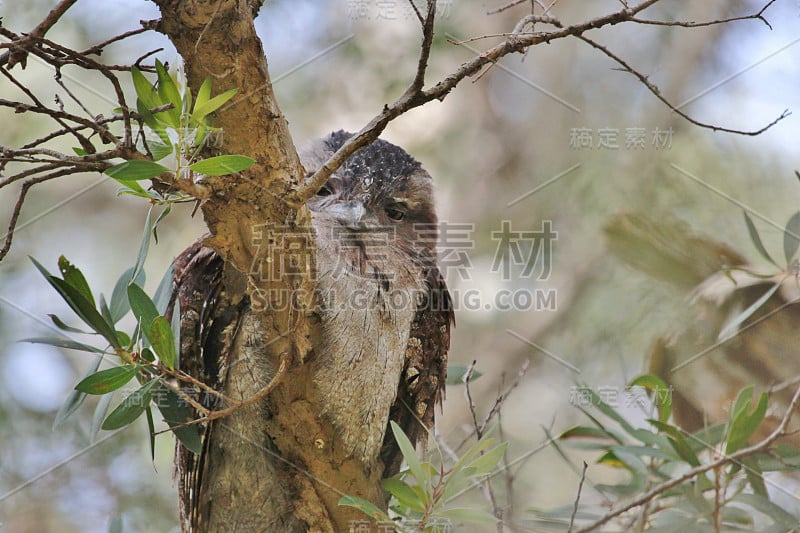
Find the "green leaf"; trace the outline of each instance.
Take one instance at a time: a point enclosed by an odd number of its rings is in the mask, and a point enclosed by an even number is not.
[[[158,60],[156,60],[156,66],[158,81],[158,93],[160,98],[163,103],[172,103],[174,107],[165,113],[169,118],[169,124],[178,130],[181,126],[181,112],[183,104],[180,92],[175,82],[166,70],[163,64]]]
[[[788,266],[790,264],[800,245],[800,210],[791,216],[785,227],[783,239],[785,258]]]
[[[382,479],[381,483],[384,489],[397,499],[399,503],[414,510],[424,513],[425,509],[425,503],[421,500],[410,486],[400,479],[394,478]]]
[[[151,456],[151,461],[155,461],[155,426],[153,417],[152,410],[149,404],[145,409],[146,419],[148,426],[149,440]]]
[[[721,341],[729,339],[742,323],[746,320],[769,300],[769,299],[778,289],[781,285],[782,281],[775,284],[746,309],[727,324],[720,332],[717,339]]]
[[[131,67],[131,73],[134,86],[138,99],[141,100],[144,105],[147,109],[152,109],[158,107],[164,103],[160,100],[157,92],[154,86],[150,83],[136,66]]]
[[[125,365],[106,369],[95,373],[81,380],[74,388],[87,394],[98,395],[103,395],[118,389],[125,385],[135,376],[139,368],[135,365]]]
[[[768,498],[768,495],[761,468],[757,459],[751,456],[743,458],[741,461],[743,467],[749,484],[753,490],[753,492],[763,497]]]
[[[611,441],[616,442],[613,435],[603,429],[583,426],[576,426],[565,431],[557,437],[560,440],[566,440],[576,438],[586,439],[585,438],[599,439],[611,442]]]
[[[85,334],[90,334],[93,332],[88,332],[84,330],[77,328],[69,326],[62,321],[57,315],[53,314],[48,314],[51,320],[59,329],[70,332],[74,333]]]
[[[159,383],[156,390],[156,396],[158,399],[156,403],[164,419],[170,427],[178,440],[188,449],[197,455],[202,452],[202,442],[200,436],[200,431],[198,425],[182,426],[180,425],[192,421],[194,417],[185,400],[162,383]]]
[[[467,465],[467,468],[474,468],[476,476],[482,476],[487,475],[492,472],[502,458],[507,447],[508,443],[501,443],[501,444],[483,454]]]
[[[157,382],[157,379],[153,379],[134,392],[122,401],[108,416],[102,424],[102,429],[107,430],[114,430],[128,425],[138,418],[145,410],[149,405],[153,388]]]
[[[82,157],[88,155],[88,152],[85,150],[81,148],[77,147],[71,147],[75,154]]]
[[[189,165],[189,169],[198,173],[210,176],[220,176],[235,173],[249,168],[255,161],[254,159],[240,155],[223,155],[205,159]]]
[[[115,324],[125,316],[130,309],[130,306],[127,295],[127,286],[132,282],[142,287],[145,282],[145,273],[143,269],[139,271],[135,279],[132,279],[135,267],[131,267],[124,272],[118,279],[114,287],[111,298],[110,309],[111,316]]]
[[[146,347],[142,349],[141,354],[142,359],[143,359],[149,362],[154,362],[155,360],[155,356],[151,350],[149,350],[151,349]]]
[[[162,211],[156,219],[152,226],[152,231],[154,240],[158,245],[158,238],[157,229],[160,222],[171,212],[172,206],[171,204],[168,204]]]
[[[110,518],[108,529],[106,533],[123,533],[123,523],[121,515],[116,514]]]
[[[768,261],[776,267],[780,268],[778,264],[773,260],[766,249],[754,224],[747,212],[743,210],[743,213],[750,238],[759,253]]]
[[[141,242],[136,262],[134,266],[134,278],[138,277],[139,273],[143,268],[149,249],[152,230],[152,206],[146,217]]]
[[[205,79],[198,90],[194,105],[194,110],[192,111],[197,111],[197,109],[210,99],[212,87],[212,79],[210,76],[205,78]]]
[[[667,422],[671,414],[672,402],[672,388],[665,383],[662,379],[654,375],[645,374],[637,377],[630,384],[631,387],[638,386],[645,388],[654,394],[655,403],[658,408],[658,417],[661,422]]]
[[[171,144],[162,142],[154,141],[147,141],[147,146],[153,158],[153,161],[158,161],[168,156],[173,153],[173,148]]]
[[[154,114],[150,110],[161,105],[149,106],[140,100],[137,100],[137,110],[145,124],[154,132],[165,145],[173,146],[165,127],[169,126],[169,118],[165,115],[166,111],[160,111]]]
[[[77,410],[86,398],[86,394],[76,390],[72,390],[65,401],[61,406],[55,417],[52,430],[55,430]],[[87,370],[84,375],[85,377],[96,372],[103,359],[102,356],[98,356],[95,361]]]
[[[64,280],[65,281],[83,295],[90,304],[94,307],[97,306],[88,283],[80,270],[68,261],[64,255],[61,255],[58,260],[58,266]]]
[[[469,368],[468,366],[459,364],[449,364],[447,367],[447,372],[446,385],[464,385],[464,379]],[[482,376],[482,373],[474,369],[469,381],[473,382]]]
[[[389,516],[382,510],[367,500],[354,496],[346,495],[341,498],[338,503],[339,506],[346,506],[358,509],[371,518],[379,522],[391,522]]]
[[[390,422],[392,432],[405,461],[416,481],[419,485],[427,486],[428,477],[425,474],[416,452],[415,448],[401,428],[393,421]]]
[[[108,412],[112,401],[114,397],[114,393],[110,393],[102,396],[98,401],[93,414],[90,430],[90,439],[93,444],[101,428],[103,420],[106,418]]]
[[[18,342],[26,342],[40,344],[44,344],[63,348],[100,354],[105,353],[104,350],[76,341],[69,339],[54,337],[32,337],[23,339]]]
[[[666,434],[672,447],[679,456],[693,467],[699,466],[700,462],[695,453],[686,441],[680,429],[676,427],[658,420],[647,420],[660,431]]]
[[[174,264],[170,264],[161,279],[154,295],[153,301],[159,314],[164,315],[166,312],[172,293],[172,288],[174,273]]]
[[[154,350],[159,357],[162,363],[170,369],[174,369],[176,357],[174,337],[169,323],[165,317],[158,315],[144,331]]]
[[[118,191],[117,196],[126,195],[130,195],[142,198],[150,199],[152,197],[151,193],[150,193],[143,188],[135,181],[115,180],[116,182],[127,188]]]
[[[234,96],[238,91],[238,89],[231,89],[220,94],[203,103],[197,103],[191,116],[191,120],[195,123],[198,123],[203,120],[206,116],[220,108]]]
[[[134,315],[142,326],[143,331],[146,335],[149,327],[159,314],[153,302],[140,286],[132,282],[127,288],[128,298]]]
[[[134,181],[153,178],[171,170],[171,169],[149,160],[131,160],[115,165],[105,170],[104,173],[119,181]]]
[[[752,387],[746,387],[739,395],[736,401],[727,437],[726,454],[731,454],[745,446],[750,437],[754,434],[765,417],[767,409],[768,397],[766,393],[762,393],[752,413],[749,413],[750,398],[752,394]]]
[[[51,275],[38,261],[31,257],[32,261],[37,268],[62,297],[65,301],[81,319],[95,331],[100,334],[116,349],[121,348],[114,329],[112,325],[108,324],[105,320],[89,301],[76,289],[63,280]]]

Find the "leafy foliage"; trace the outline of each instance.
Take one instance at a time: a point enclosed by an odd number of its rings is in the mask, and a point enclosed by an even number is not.
[[[691,433],[669,423],[672,390],[656,376],[645,375],[634,379],[631,386],[642,386],[652,393],[652,414],[645,427],[635,427],[616,409],[601,399],[593,390],[586,388],[588,402],[603,416],[599,417],[580,407],[592,424],[570,428],[553,440],[553,445],[564,460],[569,460],[562,446],[598,452],[597,464],[628,472],[627,481],[613,485],[593,485],[594,489],[612,500],[622,501],[631,496],[640,496],[654,487],[677,478],[681,481],[656,494],[644,506],[633,508],[626,515],[626,524],[635,524],[637,531],[674,531],[684,528],[699,530],[751,531],[766,526],[767,530],[782,531],[800,526],[800,521],[770,499],[763,475],[765,471],[796,471],[800,451],[783,446],[758,451],[724,466],[703,471],[704,466],[745,448],[753,439],[767,412],[768,399],[765,392],[753,399],[753,387],[743,389],[734,402],[728,422]],[[535,516],[530,525],[567,530],[571,527],[573,509],[565,507],[554,511],[532,510]],[[575,519],[580,522],[591,522],[604,514],[602,509],[581,508]]]
[[[153,299],[143,289],[145,278],[143,267],[151,239],[163,217],[164,212],[153,222],[149,213],[146,220],[143,238],[135,265],[125,271],[116,282],[109,305],[102,293],[96,300],[83,272],[63,256],[57,261],[62,278],[52,274],[33,258],[33,263],[89,330],[70,326],[57,315],[51,315],[52,322],[65,333],[98,335],[107,345],[103,348],[68,338],[52,337],[37,337],[24,340],[98,354],[88,372],[77,384],[56,416],[54,426],[60,425],[80,407],[87,395],[103,396],[96,406],[92,424],[93,436],[100,430],[114,430],[129,425],[144,413],[147,417],[153,444],[155,433],[152,410],[155,404],[177,437],[191,450],[200,451],[199,434],[196,425],[184,425],[192,419],[185,394],[174,391],[175,372],[179,339],[173,326],[164,315],[168,303],[172,277],[171,268],[166,272]],[[132,332],[117,331],[116,324],[131,311],[137,321]],[[128,394],[109,412],[114,394],[133,382],[139,386]],[[111,353],[122,363],[99,371],[101,361]]]
[[[473,485],[480,483],[492,474],[505,453],[507,443],[497,444],[493,438],[481,439],[465,452],[452,467],[446,469],[442,463],[438,468],[429,462],[420,461],[413,445],[400,427],[392,421],[391,430],[405,461],[407,468],[394,477],[383,480],[383,488],[391,497],[388,510],[400,519],[392,520],[390,515],[367,500],[352,496],[345,496],[338,503],[359,509],[369,517],[379,523],[393,524],[398,531],[419,532],[440,531],[455,523],[484,524],[494,524],[498,521],[492,514],[478,509],[457,507],[452,504],[455,499]]]
[[[255,160],[242,155],[224,155],[198,160],[199,152],[211,139],[210,135],[219,130],[211,125],[211,115],[228,102],[238,92],[234,88],[211,98],[212,80],[209,76],[201,86],[194,100],[188,87],[184,87],[171,75],[160,61],[156,60],[157,83],[152,84],[137,67],[132,67],[131,72],[137,99],[136,106],[141,122],[152,135],[144,135],[141,148],[143,159],[129,160],[111,167],[104,172],[126,187],[120,193],[145,198],[155,203],[168,204],[188,199],[179,192],[160,192],[156,190],[145,190],[137,181],[155,178],[167,172],[173,173],[176,179],[195,180],[195,174],[218,176],[239,172],[251,166]],[[174,165],[168,166],[157,163],[169,156],[173,157]]]

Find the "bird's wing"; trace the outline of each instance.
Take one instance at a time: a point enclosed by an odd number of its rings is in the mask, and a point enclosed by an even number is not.
[[[400,381],[396,400],[390,411],[390,419],[398,424],[414,444],[427,440],[429,430],[433,427],[436,405],[440,407],[444,398],[447,372],[447,354],[450,344],[450,330],[455,323],[452,299],[441,272],[432,259],[424,269],[427,290],[419,304],[411,328],[406,353],[406,362]],[[391,431],[387,430],[380,456],[385,466],[384,477],[392,476],[398,471],[403,460]]]
[[[174,260],[173,293],[166,315],[171,316],[177,307],[180,317],[180,355],[179,366],[182,371],[218,391],[222,391],[227,369],[227,361],[240,319],[246,307],[243,295],[233,290],[225,290],[223,261],[221,257],[198,240]],[[200,519],[205,461],[213,423],[199,424],[203,452],[197,455],[176,441],[176,473],[179,485],[181,519],[184,524],[184,531],[194,531]],[[214,395],[181,383],[183,391],[189,390],[204,407],[213,409],[219,406],[219,401]]]

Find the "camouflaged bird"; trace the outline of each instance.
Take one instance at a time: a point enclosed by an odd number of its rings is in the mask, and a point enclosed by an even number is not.
[[[413,443],[424,443],[434,422],[434,409],[443,399],[446,374],[446,359],[454,317],[449,293],[436,262],[437,219],[434,208],[431,177],[416,160],[400,148],[380,139],[352,155],[309,203],[316,246],[316,284],[314,312],[322,331],[305,363],[312,366],[314,385],[321,404],[319,415],[331,421],[346,452],[361,461],[365,469],[382,468],[384,478],[398,471],[403,458],[387,426],[391,419],[401,426]],[[229,268],[216,253],[197,242],[174,260],[174,298],[181,317],[180,368],[218,391],[225,391],[227,372],[237,350],[256,360],[266,339],[260,338],[259,321],[242,284],[227,282],[237,277],[224,275]],[[203,497],[215,421],[200,428],[204,452],[196,454],[177,443],[176,460],[184,531],[193,531],[208,511]],[[309,176],[352,135],[341,130],[314,141],[299,154]],[[265,364],[263,371],[255,370],[253,378],[266,385],[272,371]],[[274,526],[292,530],[291,510]],[[262,445],[270,446],[268,434]]]

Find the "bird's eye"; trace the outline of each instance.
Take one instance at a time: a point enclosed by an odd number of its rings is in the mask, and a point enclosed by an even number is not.
[[[404,211],[396,206],[386,207],[386,213],[389,218],[394,221],[399,221],[403,219],[405,215]]]
[[[326,183],[317,193],[317,196],[329,196],[333,194],[333,190],[330,185]]]

